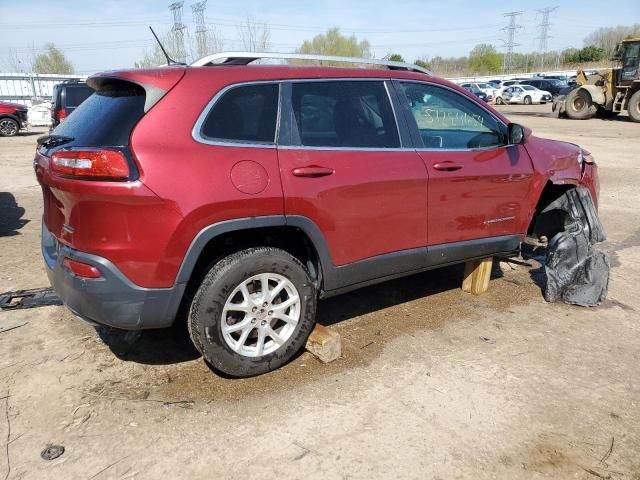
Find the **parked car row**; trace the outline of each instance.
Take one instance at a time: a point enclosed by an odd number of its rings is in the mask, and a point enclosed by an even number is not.
[[[486,82],[469,82],[461,83],[460,86],[482,98],[478,92],[484,93],[487,97],[486,101],[492,101],[497,104],[533,104],[537,103],[542,104],[553,101],[553,98],[565,91],[568,85],[566,81],[562,78],[557,76],[547,76],[543,77],[518,77],[506,80],[496,79],[490,80]]]
[[[30,108],[22,104],[7,102],[0,102],[0,136],[4,137],[15,136],[22,130],[26,129],[29,124],[42,125],[50,124],[43,115],[51,116],[50,125],[50,132],[72,112],[94,93],[94,89],[82,81],[73,79],[55,85],[52,96],[51,103],[46,102],[39,105],[35,105]]]

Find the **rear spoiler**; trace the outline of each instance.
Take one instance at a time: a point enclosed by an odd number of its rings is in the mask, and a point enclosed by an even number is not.
[[[144,111],[145,113],[150,109],[172,88],[182,79],[185,74],[185,69],[178,67],[160,68],[103,72],[92,76],[87,79],[87,84],[98,91],[107,85],[120,81],[129,82],[137,85],[145,90],[145,100]]]

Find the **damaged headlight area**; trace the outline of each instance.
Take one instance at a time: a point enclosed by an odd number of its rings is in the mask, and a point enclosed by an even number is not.
[[[594,164],[595,162],[593,157],[592,154],[586,151],[583,150],[579,153],[578,158],[578,163],[581,167],[584,164]]]

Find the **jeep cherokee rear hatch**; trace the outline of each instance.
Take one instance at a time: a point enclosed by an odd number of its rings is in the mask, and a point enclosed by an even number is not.
[[[166,68],[131,72],[110,72],[90,78],[88,83],[97,91],[49,135],[39,138],[35,161],[36,174],[43,191],[44,205],[43,230],[43,250],[45,250],[45,236],[51,236],[50,249],[60,248],[59,243],[83,252],[101,256],[116,264],[125,275],[131,278],[140,267],[140,255],[131,254],[143,236],[153,235],[155,222],[174,221],[175,211],[165,205],[143,182],[143,173],[137,164],[129,144],[133,130],[138,122],[184,75],[184,69]],[[52,250],[45,258],[50,265],[58,255]]]

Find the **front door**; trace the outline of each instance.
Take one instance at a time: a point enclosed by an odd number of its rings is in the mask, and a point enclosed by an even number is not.
[[[412,148],[402,148],[397,125],[389,98],[388,87],[383,80],[293,81],[286,85],[288,94],[284,102],[278,153],[284,196],[285,215],[305,216],[317,225],[325,240],[334,266],[340,266],[388,253],[426,246],[427,231],[427,173],[424,163]]]
[[[424,161],[429,173],[428,216],[428,244],[433,245],[507,235],[525,233],[527,228],[528,204],[533,172],[532,163],[523,145],[506,145],[506,126],[488,111],[466,96],[450,88],[422,82],[397,82],[399,93],[410,113],[409,117],[416,122],[411,125],[419,143],[418,153]]]

